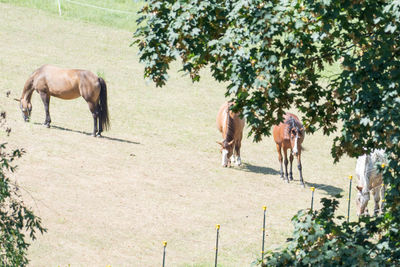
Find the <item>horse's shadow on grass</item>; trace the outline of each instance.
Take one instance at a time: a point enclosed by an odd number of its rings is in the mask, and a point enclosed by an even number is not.
[[[334,196],[343,192],[344,190],[341,188],[336,187],[331,185],[321,184],[315,183],[305,182],[306,186],[309,187],[315,187],[316,190],[322,190],[324,191],[331,196]]]
[[[280,175],[280,172],[274,169],[267,167],[257,166],[247,163],[243,163],[241,167],[238,170],[269,175]],[[320,190],[324,191],[331,196],[334,196],[343,192],[344,190],[341,188],[330,185],[314,183],[312,183],[305,181],[306,188],[307,187],[315,187],[316,190]],[[278,179],[282,180],[281,178]]]
[[[82,131],[75,130],[67,128],[54,125],[51,125],[50,129],[51,128],[64,131],[72,132],[82,134],[89,136],[91,136],[91,133]],[[120,142],[132,144],[141,144],[141,143],[124,139],[117,138],[105,136],[102,136],[101,139],[103,139]],[[44,124],[37,123],[33,123],[36,125],[42,125]]]
[[[274,175],[279,174],[279,171],[276,170],[268,167],[258,166],[253,165],[248,163],[242,163],[242,165],[240,169],[241,170],[248,172],[258,173],[263,174],[270,175]]]

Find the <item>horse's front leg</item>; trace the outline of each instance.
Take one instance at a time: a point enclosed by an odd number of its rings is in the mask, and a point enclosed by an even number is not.
[[[373,188],[374,203],[375,201],[374,212],[374,216],[377,216],[379,214],[380,208],[380,204],[381,196],[380,198],[381,188],[379,187],[374,189]]]
[[[290,162],[290,167],[289,178],[291,182],[293,179],[292,166],[293,160],[294,158],[292,153],[290,153],[290,158],[289,156]]]
[[[241,161],[240,152],[241,145],[240,141],[238,142],[237,142],[235,146],[236,162],[237,166],[240,166],[241,165]]]
[[[49,112],[49,109],[50,95],[45,92],[41,91],[39,92],[40,96],[44,105],[45,112],[46,116],[45,120],[44,125],[49,128],[50,126],[51,120]]]
[[[288,162],[287,153],[287,149],[283,148],[284,157],[285,171],[285,178],[284,180],[288,183],[289,183],[288,174]]]
[[[380,209],[383,214],[383,210],[385,205],[385,195],[386,185],[383,184],[381,189],[380,192],[381,190],[381,195],[382,203]]]

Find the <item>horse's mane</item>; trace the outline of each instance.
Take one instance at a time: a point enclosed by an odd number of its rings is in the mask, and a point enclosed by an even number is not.
[[[291,117],[289,117],[285,122],[288,126],[286,132],[288,135],[289,137],[291,129],[296,129],[301,132],[303,131],[303,127],[300,122],[298,122],[295,118]]]
[[[293,117],[289,117],[286,121],[285,123],[289,126],[288,129],[289,131],[294,128],[297,128],[296,125],[297,127],[295,119]]]
[[[230,114],[230,106],[233,104],[229,103],[227,107],[226,113],[227,119],[226,117],[227,125],[227,131],[225,140],[228,142],[232,141],[234,138],[235,128],[233,119],[231,118],[229,112]]]
[[[34,90],[33,89],[33,85],[34,77],[33,79],[34,74],[34,72],[29,79],[26,82],[24,86],[23,93],[22,91],[22,95],[21,99],[23,96],[29,103],[31,100],[32,94]]]

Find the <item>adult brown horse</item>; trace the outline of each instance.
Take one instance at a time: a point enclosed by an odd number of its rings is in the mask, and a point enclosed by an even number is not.
[[[222,134],[223,141],[221,142],[216,141],[221,145],[222,159],[222,166],[226,167],[231,165],[230,157],[234,154],[233,159],[239,167],[241,164],[240,151],[244,125],[245,124],[244,120],[240,118],[238,114],[230,110],[230,107],[234,104],[231,102],[227,102],[222,105],[219,110],[217,117],[217,128]]]
[[[93,116],[94,124],[93,136],[101,136],[103,129],[107,130],[109,127],[109,118],[107,102],[107,89],[105,81],[88,70],[72,69],[65,69],[50,65],[44,65],[33,72],[26,82],[20,99],[15,99],[20,102],[20,107],[25,121],[29,120],[32,108],[31,99],[33,91],[37,91],[43,101],[46,115],[44,125],[50,127],[51,120],[49,110],[50,96],[68,100],[77,98],[81,96],[85,99]]]
[[[286,180],[287,183],[289,180],[293,180],[292,169],[292,164],[294,156],[296,156],[298,160],[298,167],[300,175],[300,182],[303,188],[304,184],[302,173],[301,156],[302,143],[305,136],[304,132],[304,128],[296,115],[287,112],[284,116],[284,122],[280,123],[281,124],[273,126],[273,134],[274,140],[276,144],[278,153],[278,157],[280,164],[280,170],[281,178]],[[287,151],[289,149],[291,150],[290,157],[290,172],[288,178],[288,173],[287,164],[288,166]],[[282,158],[282,154],[281,150],[283,150],[284,155],[285,171],[285,179],[283,175]]]

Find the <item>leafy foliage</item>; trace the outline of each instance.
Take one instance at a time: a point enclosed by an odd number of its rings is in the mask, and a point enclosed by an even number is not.
[[[362,225],[370,221],[369,217],[364,217],[360,223],[352,222],[348,224],[343,216],[339,216],[335,217],[335,212],[338,206],[338,199],[321,199],[323,206],[320,211],[301,210],[292,219],[295,228],[292,237],[288,239],[287,247],[283,248],[279,252],[268,251],[263,261],[260,259],[255,263],[264,266],[357,266],[383,266],[388,265],[384,257],[382,257],[371,235],[370,231]]]
[[[321,0],[317,1],[303,0],[209,0],[205,1],[191,0],[184,1],[172,0],[163,1],[151,0],[143,7],[138,21],[141,25],[134,35],[134,43],[139,46],[141,60],[145,66],[145,77],[152,79],[158,87],[164,85],[168,77],[167,73],[171,62],[180,59],[182,63],[182,71],[189,73],[194,82],[200,79],[199,71],[208,65],[216,81],[228,82],[226,94],[235,101],[234,110],[240,110],[251,128],[250,133],[257,142],[265,135],[269,136],[271,127],[281,121],[285,111],[295,107],[304,114],[303,119],[307,132],[312,133],[321,128],[325,135],[335,134],[331,154],[336,162],[345,154],[355,157],[377,148],[384,148],[389,156],[388,166],[380,169],[388,186],[386,193],[386,208],[384,216],[354,226],[348,235],[347,224],[339,227],[344,239],[343,243],[352,242],[365,231],[370,235],[380,235],[379,241],[375,244],[381,258],[393,264],[400,262],[400,162],[400,128],[400,34],[400,0],[381,1],[373,0]],[[336,74],[327,77],[323,74],[334,65],[342,66]],[[341,243],[331,243],[339,248]]]
[[[34,213],[26,206],[22,200],[18,185],[6,175],[10,172],[15,172],[16,168],[13,164],[15,160],[21,157],[24,153],[24,149],[19,149],[8,151],[6,147],[6,143],[0,143],[0,266],[24,266],[28,264],[28,260],[26,254],[29,245],[26,241],[26,235],[29,234],[29,238],[33,240],[36,238],[36,232],[44,233],[46,229],[42,227],[40,218],[34,215]],[[2,111],[0,119],[0,128],[5,128],[6,132],[10,134],[10,129],[5,125],[6,113]]]

